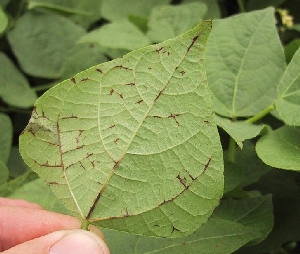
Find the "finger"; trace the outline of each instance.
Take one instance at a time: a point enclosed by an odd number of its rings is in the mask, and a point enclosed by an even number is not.
[[[85,253],[96,254],[110,254],[108,248],[102,239],[97,237],[96,235],[90,232],[83,230],[72,230],[70,231],[57,231],[41,237],[32,240],[16,246],[8,250],[3,252],[3,254],[62,254],[72,253],[73,254],[81,254]]]
[[[19,199],[13,199],[0,197],[0,206],[11,206],[24,207],[40,209],[43,209],[42,206],[39,205],[34,203]]]
[[[40,209],[36,209],[24,207],[0,206],[0,251],[2,251],[29,240],[48,234],[55,231],[69,229],[77,229],[81,227],[81,222],[77,219],[73,217],[52,212]]]

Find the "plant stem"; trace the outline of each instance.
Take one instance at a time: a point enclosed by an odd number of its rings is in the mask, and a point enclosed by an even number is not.
[[[245,5],[244,4],[244,0],[237,0],[238,5],[240,10],[240,12],[246,12]]]
[[[230,137],[229,143],[228,154],[227,156],[229,161],[234,162],[235,160],[235,155],[236,143],[232,137]]]
[[[274,107],[274,103],[270,105],[264,109],[263,110],[252,117],[246,120],[247,123],[254,123],[259,120],[265,116],[271,111],[273,110],[275,106]]]
[[[88,227],[89,227],[89,223],[85,218],[83,221],[82,219],[81,229],[88,230],[89,230]]]

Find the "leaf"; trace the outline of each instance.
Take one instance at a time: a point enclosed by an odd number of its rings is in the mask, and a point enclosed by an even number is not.
[[[9,172],[8,168],[7,167],[4,162],[0,160],[0,185],[4,183],[8,180]]]
[[[19,152],[19,148],[16,146],[12,146],[10,150],[10,155],[8,160],[7,165],[9,169],[9,175],[11,178],[15,178],[24,173],[29,169],[28,167],[23,160]]]
[[[40,205],[45,209],[50,211],[54,211],[59,213],[68,214],[68,211],[63,205],[54,195],[50,190],[48,186],[40,179],[35,179],[31,181],[24,184],[17,189],[11,194],[8,196],[9,198],[20,199],[26,200]]]
[[[163,5],[167,4],[171,2],[171,0],[138,0],[140,1],[132,0],[127,0],[125,5],[123,0],[110,0],[108,1],[102,1],[101,9],[101,13],[104,18],[111,21],[117,21],[124,20],[128,19],[129,16],[133,16],[148,17],[150,13],[152,8],[159,5]]]
[[[230,120],[216,115],[215,117],[217,125],[223,129],[231,136],[241,149],[243,148],[243,141],[254,138],[255,137],[260,133],[264,126],[265,125],[256,125],[248,123],[244,121],[230,121]]]
[[[13,129],[12,124],[10,119],[6,114],[0,113],[0,161],[7,163],[9,156],[12,142],[13,134]]]
[[[63,66],[62,69],[62,79],[66,79],[71,77],[80,72],[97,64],[107,61],[107,59],[103,54],[102,48],[99,46],[95,44],[77,44],[68,52],[64,60]]]
[[[51,78],[59,78],[61,75],[63,61],[68,51],[75,45],[75,41],[84,35],[85,31],[80,26],[76,25],[67,19],[49,12],[43,11],[32,11],[27,13],[18,19],[13,30],[8,33],[8,39],[13,51],[17,58],[22,68],[27,74],[40,77]]]
[[[255,151],[255,147],[253,143],[249,141],[245,141],[242,151],[241,149],[236,149],[236,156],[235,163],[237,167],[242,167],[244,172],[244,177],[240,187],[243,187],[248,186],[256,182],[264,175],[272,169],[272,168],[263,163],[258,157]]]
[[[104,25],[80,38],[79,43],[94,43],[98,44],[103,47],[110,48],[131,50],[148,45],[150,43],[146,36],[134,25],[128,21],[120,21]]]
[[[300,99],[299,101],[300,93],[300,75],[299,71],[300,65],[300,49],[298,49],[286,69],[280,81],[277,92],[278,92],[278,98],[276,101],[276,108],[279,113],[281,118],[289,125],[300,126],[300,113],[299,115],[300,107]]]
[[[98,226],[153,236],[176,237],[190,234],[206,221],[218,204],[223,191],[223,173],[222,152],[212,110],[212,106],[204,70],[204,47],[211,28],[211,22],[207,21],[199,25],[187,33],[172,40],[135,51],[119,59],[93,67],[60,84],[46,92],[36,103],[30,122],[20,137],[20,152],[26,163],[36,171],[42,179],[48,183],[54,192],[74,215]]]
[[[218,2],[216,1],[218,0],[183,0],[182,3],[189,3],[193,2],[202,3],[206,4],[207,8],[207,11],[204,17],[204,19],[216,19],[221,18],[221,14]]]
[[[183,253],[198,254],[220,253],[224,254],[233,252],[253,238],[255,236],[251,229],[240,224],[223,219],[215,218],[210,218],[209,221],[202,226],[195,232],[188,236],[175,239],[161,239],[142,236],[138,236],[126,233],[103,229],[107,243],[112,253],[133,254],[131,253],[140,254],[154,253],[161,254],[179,254]]]
[[[183,4],[175,6],[168,5],[155,7],[152,11],[149,18],[148,29],[147,35],[152,42],[160,42],[174,37],[185,32],[193,27],[201,21],[207,10],[206,5],[202,3],[191,3],[187,4]]]
[[[61,13],[68,15],[68,18],[76,23],[81,25],[87,28],[94,22],[100,19],[100,11],[101,1],[97,0],[82,1],[66,0],[63,1],[59,0],[29,0],[28,6],[28,10],[40,8],[45,8]]]
[[[215,111],[220,115],[229,117],[233,119],[240,116],[251,116],[256,114],[272,104],[276,97],[276,92],[277,86],[285,68],[285,60],[282,47],[277,32],[275,24],[274,11],[273,7],[267,9],[244,14],[237,15],[229,18],[213,21],[213,29],[208,41],[206,53],[206,63],[208,82],[212,93]]]
[[[0,196],[8,197],[10,195],[15,192],[18,188],[22,187],[25,183],[29,182],[38,177],[37,174],[30,170],[28,171],[14,179],[9,181],[2,185],[0,185]]]
[[[273,167],[285,169],[290,170],[300,171],[300,129],[296,127],[287,126],[283,126],[269,134],[264,136],[257,142],[256,147],[256,151],[261,160],[268,165]]]
[[[224,200],[216,210],[213,215],[215,218],[219,218],[226,219],[233,222],[239,223],[252,229],[254,234],[258,234],[258,237],[252,240],[251,243],[252,244],[260,242],[269,234],[273,227],[273,216],[272,195],[261,196],[261,197],[245,199],[237,200]]]
[[[285,46],[284,51],[285,49],[285,53],[286,61],[288,64],[291,60],[293,56],[300,46],[300,39],[295,39],[293,40]]]
[[[0,96],[4,102],[10,105],[18,107],[26,108],[32,106],[37,98],[36,94],[30,87],[28,82],[21,72],[19,71],[13,63],[4,53],[0,52],[0,66],[1,64],[0,73]],[[15,95],[18,94],[18,96]]]
[[[8,25],[8,18],[7,16],[1,7],[0,5],[0,35],[5,31]]]
[[[238,165],[229,161],[225,160],[224,163],[224,179],[225,177],[224,186],[224,193],[228,193],[227,192],[232,190],[238,186],[242,181],[243,180],[244,170]]]

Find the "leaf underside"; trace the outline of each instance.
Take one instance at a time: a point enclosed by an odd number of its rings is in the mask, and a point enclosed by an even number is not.
[[[218,204],[223,191],[223,171],[222,152],[213,113],[204,67],[204,49],[211,27],[211,21],[205,21],[180,37],[134,51],[121,58],[93,67],[58,85],[48,91],[38,99],[28,125],[20,137],[20,151],[25,161],[51,188],[55,194],[74,215],[95,225],[138,234],[166,237],[177,237],[190,234],[206,221]]]

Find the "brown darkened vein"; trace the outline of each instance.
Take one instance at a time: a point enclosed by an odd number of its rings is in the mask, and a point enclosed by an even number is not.
[[[196,180],[203,175],[211,162],[212,158],[211,157],[207,160],[209,161],[204,165],[204,168],[202,172],[196,177],[194,177],[192,182],[188,185],[187,185],[180,180],[179,180],[181,185],[184,186],[184,189],[173,197],[168,200],[164,200],[163,202],[159,204],[155,207],[148,210],[141,212],[144,213],[145,213],[152,210],[152,209],[157,208],[168,203],[173,201],[182,194],[189,189],[189,188],[194,182]],[[140,214],[128,214],[128,211],[126,214],[119,216],[114,216],[103,218],[96,218],[88,220],[91,222],[101,221],[104,220],[117,219],[134,216],[138,215]],[[98,197],[98,200],[103,192],[101,192],[101,194],[99,193]],[[93,210],[94,208],[96,203],[93,204]],[[178,176],[175,177],[178,179]],[[91,215],[91,213],[88,214]],[[89,218],[88,216],[87,218]]]
[[[121,162],[132,142],[135,136],[134,134],[118,160],[115,163],[111,171],[106,180],[103,184],[91,207],[86,218],[88,221],[90,217],[91,217],[96,205],[98,202],[102,194],[106,188],[115,170],[118,166],[120,162]],[[144,121],[147,117],[150,111],[154,105],[156,101],[161,95],[169,83],[169,82],[172,78],[174,74],[174,73],[185,59],[187,54],[200,36],[201,32],[202,34],[202,29],[192,40],[191,44],[188,47],[183,57],[180,62],[175,68],[168,81],[167,81],[165,86],[159,92],[156,97],[156,99],[154,99],[152,104],[146,112],[143,119],[137,127],[134,133],[135,134],[136,134],[142,125]],[[123,68],[127,70],[132,70],[134,73],[134,69],[129,68],[122,65],[118,65],[113,68]],[[182,193],[186,190],[187,190],[189,186],[187,188],[170,200],[166,201],[159,205],[157,206],[159,206],[167,202],[169,202],[173,200]],[[100,104],[99,102],[98,109],[98,125],[100,124],[99,121],[99,116]],[[100,95],[101,93],[101,82],[100,84]],[[103,220],[101,219],[96,219],[99,220]],[[109,219],[111,218],[107,218],[105,219]],[[91,220],[89,221],[93,221],[95,220]],[[100,135],[101,137],[101,132]]]

